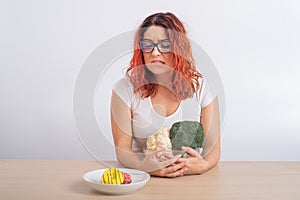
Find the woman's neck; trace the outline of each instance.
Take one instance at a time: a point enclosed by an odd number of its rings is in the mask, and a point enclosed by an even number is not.
[[[171,89],[170,88],[171,84],[170,75],[162,74],[158,74],[160,75],[154,75],[155,81],[155,83],[159,85],[159,86],[163,86],[163,87]]]

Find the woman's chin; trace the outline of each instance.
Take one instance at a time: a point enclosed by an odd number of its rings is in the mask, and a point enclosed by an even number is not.
[[[151,64],[153,65],[147,66],[148,70],[154,74],[154,75],[158,75],[169,74],[169,73],[172,69],[169,67],[165,65],[155,65]]]

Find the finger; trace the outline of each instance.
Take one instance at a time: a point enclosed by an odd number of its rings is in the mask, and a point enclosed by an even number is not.
[[[165,167],[170,165],[176,162],[181,156],[182,155],[177,155],[172,158],[167,160],[160,163],[162,167]]]
[[[185,171],[185,167],[184,163],[180,163],[180,164],[173,165],[166,168],[165,167],[165,172],[167,177],[175,177],[183,175],[184,171]]]
[[[183,163],[181,162],[185,163],[189,160],[186,158],[180,158],[176,161],[179,163]]]
[[[185,167],[186,166],[182,163],[178,163],[180,164],[173,164],[163,169],[163,174],[166,175],[174,174],[174,173],[183,170]]]
[[[163,153],[163,156],[169,159],[175,158],[174,157],[174,155],[170,153]]]
[[[193,149],[189,147],[182,146],[182,150],[189,154],[190,156],[195,157],[199,157],[200,156],[198,152]]]
[[[185,170],[181,169],[175,172],[170,173],[164,176],[167,177],[172,178],[179,177],[184,175],[184,171]]]
[[[166,168],[166,171],[169,173],[171,173],[179,170],[184,168],[185,167],[185,163],[177,163],[179,164],[172,165]]]

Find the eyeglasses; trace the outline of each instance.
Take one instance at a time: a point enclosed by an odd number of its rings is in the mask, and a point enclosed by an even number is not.
[[[172,50],[172,42],[168,40],[163,40],[157,43],[155,43],[151,40],[150,40],[144,39],[146,40],[141,40],[139,44],[141,49],[144,53],[151,53],[154,49],[156,46],[160,53],[170,53]]]

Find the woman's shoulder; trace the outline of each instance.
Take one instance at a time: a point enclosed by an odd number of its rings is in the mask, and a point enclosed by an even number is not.
[[[133,94],[133,87],[128,77],[124,77],[116,81],[112,89],[119,98],[121,98],[123,102],[127,104],[128,107],[131,107]]]
[[[128,77],[125,76],[115,82],[113,88],[114,91],[122,90],[126,89],[127,90],[132,90],[132,85]]]
[[[122,77],[115,82],[115,85],[125,85],[123,84],[127,85],[131,84],[129,78],[126,76],[124,76]]]
[[[201,107],[205,107],[207,105],[212,102],[213,98],[214,98],[209,86],[209,85],[205,77],[203,75],[200,79],[199,77],[199,83],[200,85],[196,93],[197,98]]]

